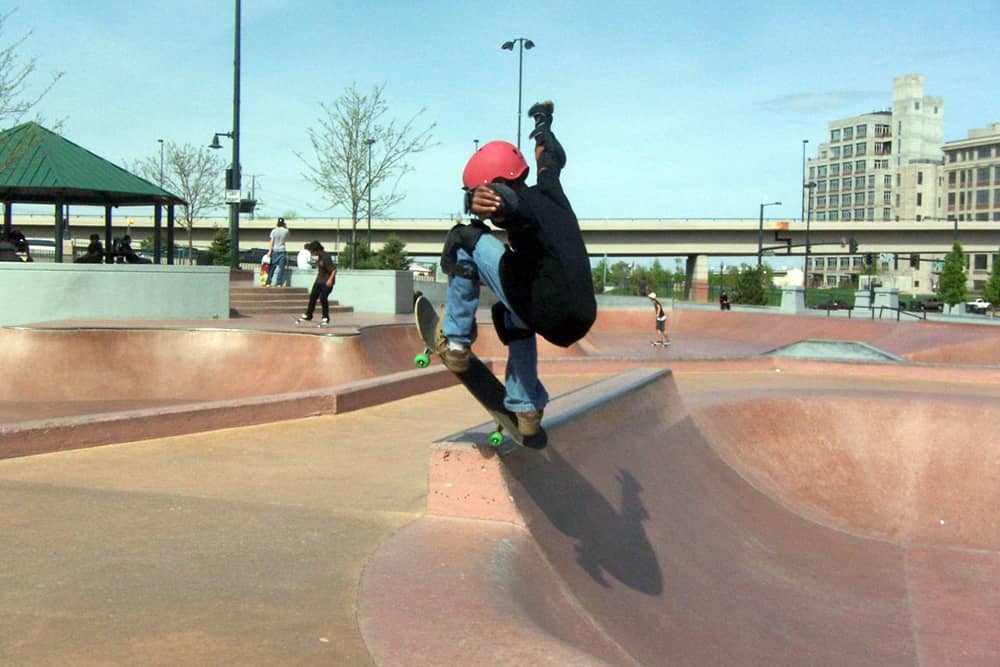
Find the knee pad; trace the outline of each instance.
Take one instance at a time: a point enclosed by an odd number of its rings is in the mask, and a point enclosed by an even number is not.
[[[448,276],[461,275],[469,277],[457,272],[459,263],[457,257],[458,250],[463,249],[471,256],[480,237],[485,233],[489,233],[489,229],[482,223],[474,224],[457,224],[449,232],[445,240],[441,258],[441,268]]]
[[[474,281],[479,281],[479,276],[477,268],[474,262],[467,260],[459,260],[448,275],[462,277]]]
[[[508,345],[512,342],[530,337],[535,334],[531,330],[514,327],[509,325],[509,311],[502,302],[497,302],[492,308],[491,312],[493,323],[499,339],[504,346]]]

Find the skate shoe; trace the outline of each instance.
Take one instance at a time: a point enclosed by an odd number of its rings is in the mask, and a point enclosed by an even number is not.
[[[468,371],[470,364],[471,349],[469,345],[455,342],[446,342],[441,357],[443,364],[451,371],[457,373],[462,373]]]
[[[540,425],[543,415],[543,411],[530,411],[526,412],[516,413],[517,423],[519,433],[526,438],[538,435],[541,429]]]
[[[310,322],[311,322],[313,318],[309,315],[308,314],[304,314],[298,318],[297,322],[301,323]]]

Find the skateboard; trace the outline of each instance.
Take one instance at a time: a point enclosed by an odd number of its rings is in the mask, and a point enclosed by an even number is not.
[[[671,345],[671,341],[660,342],[662,341],[651,341],[651,345],[655,347],[657,346],[661,346],[665,347]]]
[[[487,411],[495,423],[496,429],[489,435],[488,444],[504,455],[514,448],[505,445],[505,434],[515,443],[523,447],[542,449],[547,445],[547,436],[543,428],[537,435],[525,437],[517,430],[517,417],[504,406],[505,387],[486,365],[476,355],[470,354],[470,369],[461,373],[453,373]],[[415,316],[418,333],[425,345],[424,351],[414,357],[414,364],[419,368],[426,368],[430,363],[430,353],[436,353],[438,331],[440,318],[433,304],[421,295],[414,305]]]

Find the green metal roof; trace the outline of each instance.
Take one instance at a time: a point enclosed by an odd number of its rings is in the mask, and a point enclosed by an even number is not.
[[[23,203],[55,203],[97,205],[125,205],[184,204],[183,199],[121,168],[34,122],[27,122],[0,133],[0,201]]]

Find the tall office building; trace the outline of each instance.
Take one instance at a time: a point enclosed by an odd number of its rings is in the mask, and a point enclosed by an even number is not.
[[[923,95],[923,75],[909,74],[893,79],[893,108],[828,122],[828,140],[818,145],[817,156],[808,160],[808,181],[813,187],[804,188],[805,208],[816,221],[880,221],[936,219],[942,217],[942,183],[943,99]]]
[[[944,172],[946,204],[945,210],[947,219],[959,222],[965,220],[1000,221],[1000,123],[994,123],[985,128],[969,130],[967,139],[952,141],[944,144]]]

